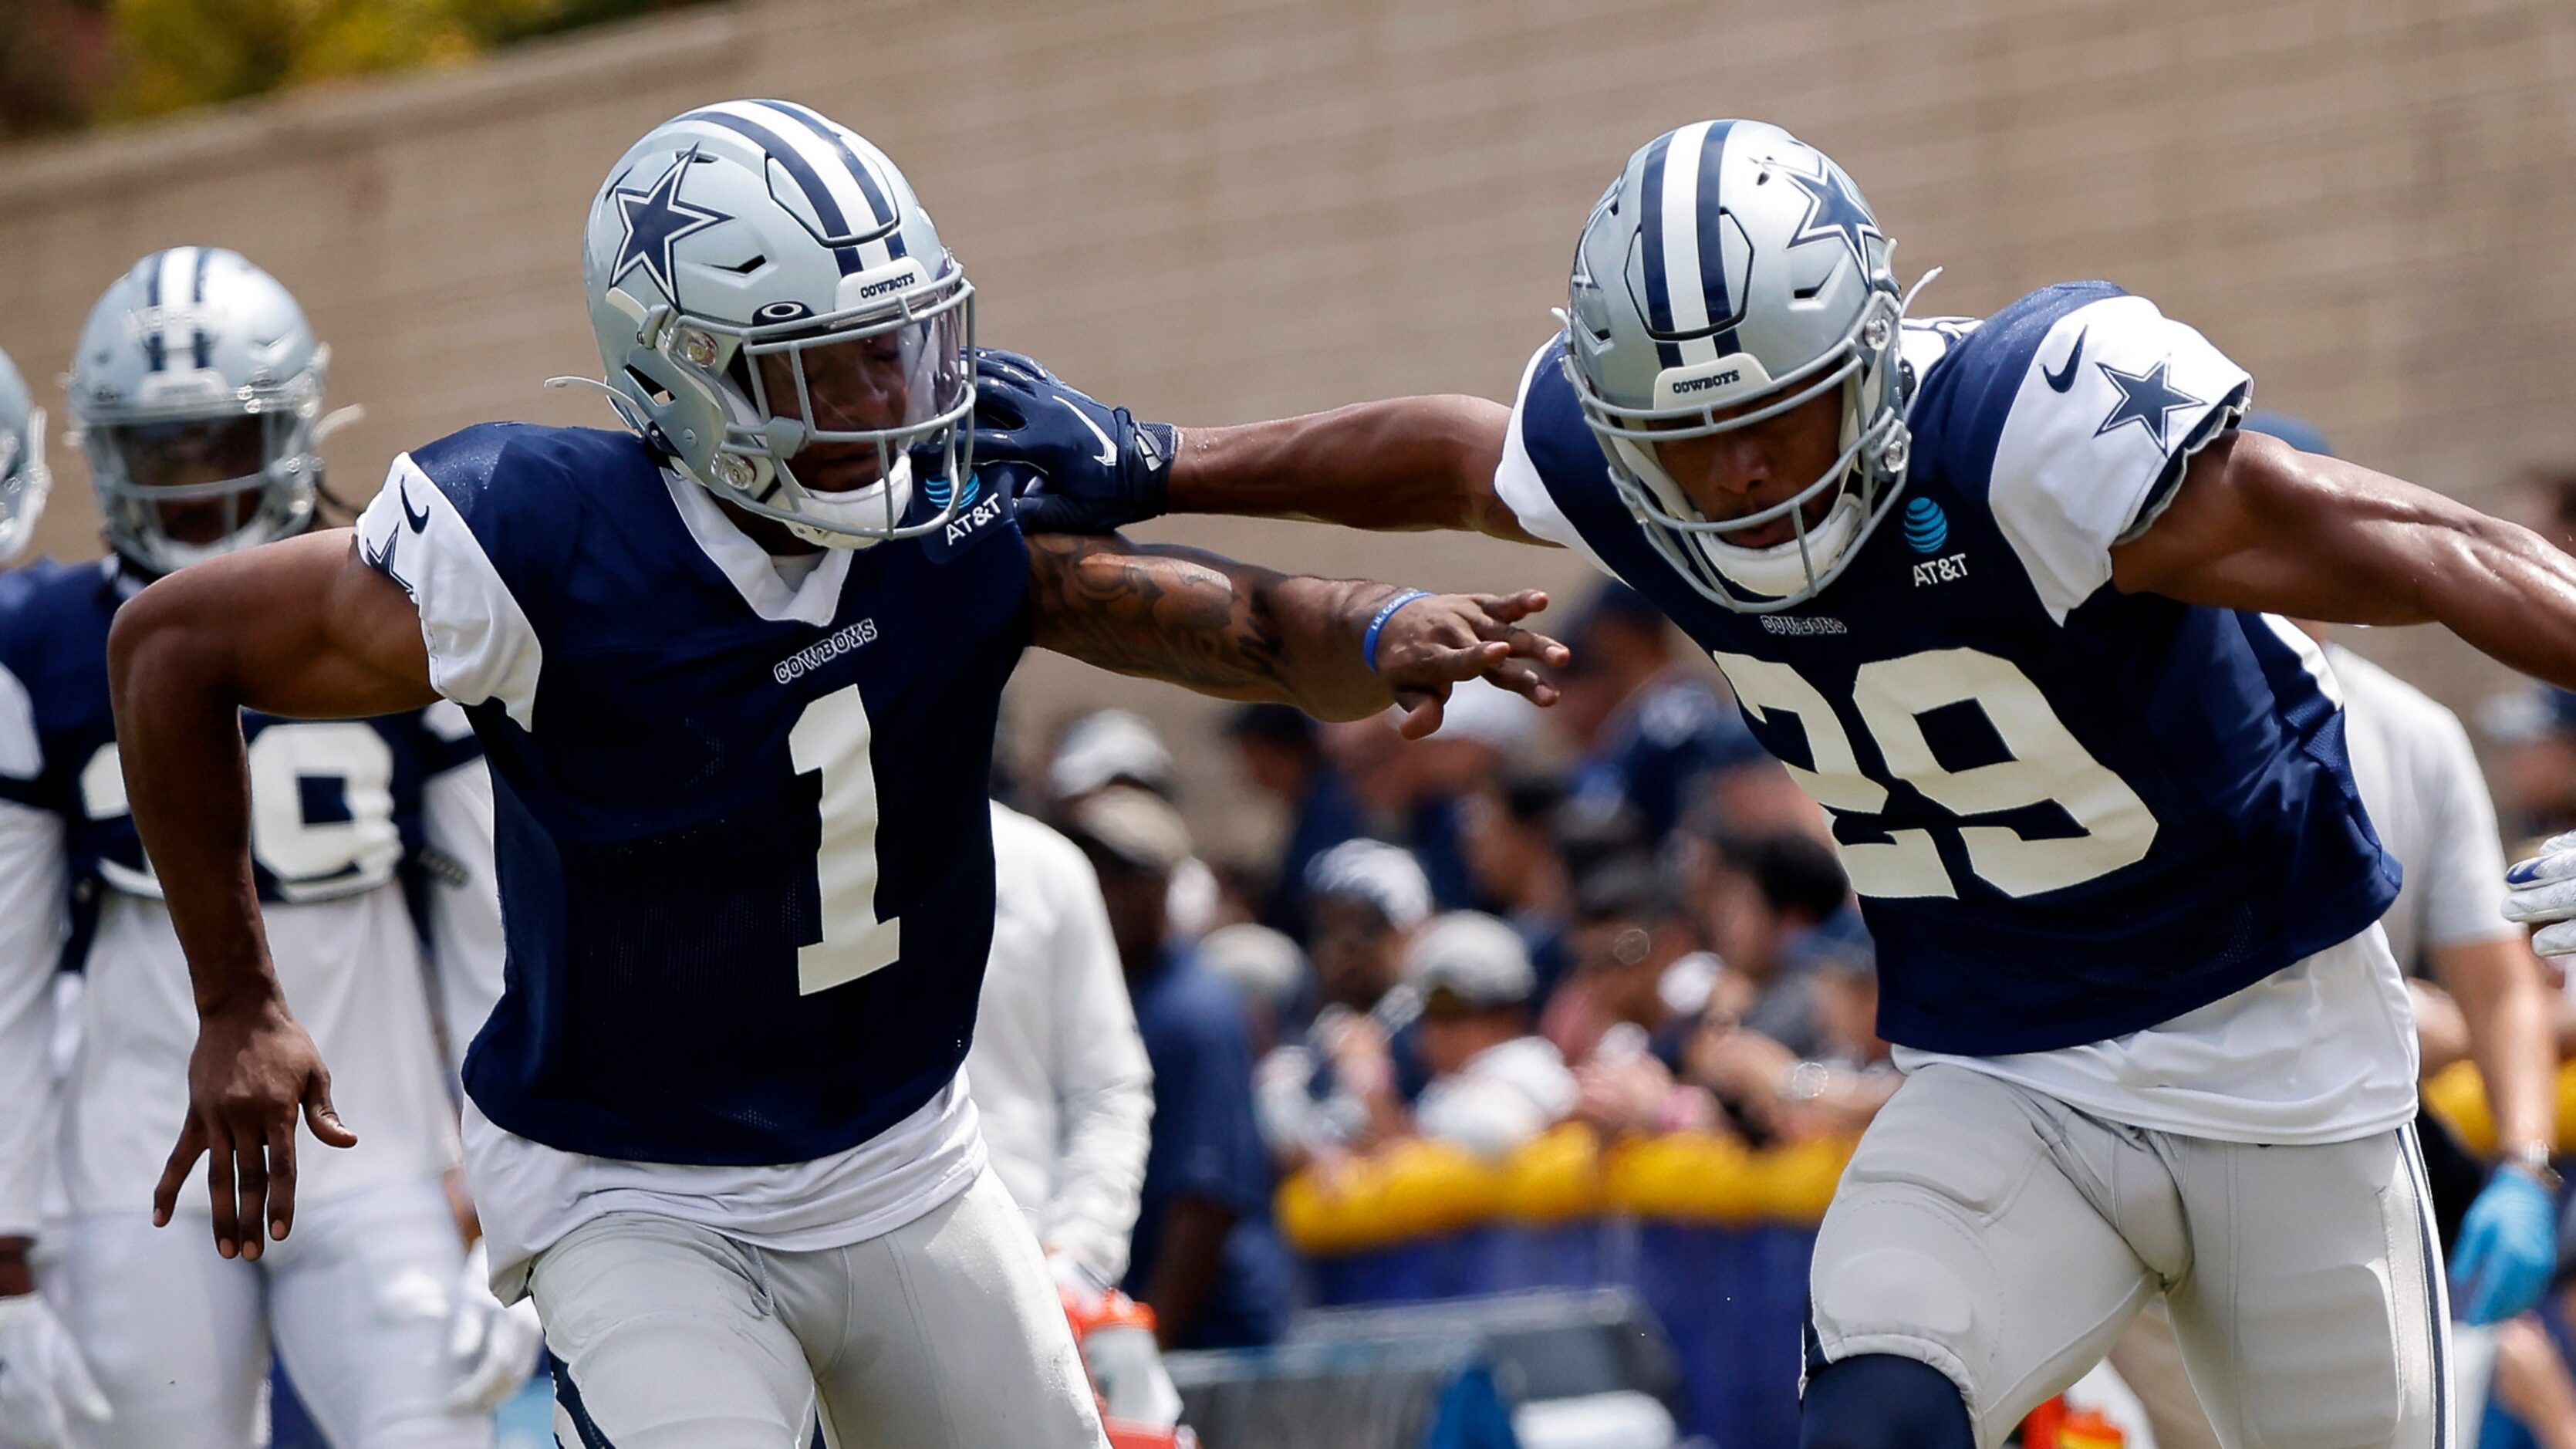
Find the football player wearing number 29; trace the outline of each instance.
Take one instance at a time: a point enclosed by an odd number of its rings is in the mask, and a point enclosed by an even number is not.
[[[218,1250],[251,1255],[293,1222],[298,1112],[325,1143],[346,1144],[321,1062],[269,970],[245,852],[237,710],[357,717],[449,699],[465,708],[491,762],[507,959],[505,992],[465,1062],[467,1163],[502,1299],[534,1298],[557,1364],[557,1435],[569,1446],[801,1449],[816,1422],[840,1445],[1096,1446],[1102,1433],[1040,1248],[987,1164],[960,1076],[996,907],[986,783],[1001,690],[1026,643],[1228,698],[1285,700],[1343,719],[1409,702],[1409,730],[1434,729],[1450,683],[1486,675],[1546,702],[1534,663],[1562,661],[1563,646],[1517,626],[1544,598],[1431,596],[1370,583],[1283,576],[1211,556],[1097,536],[1023,541],[1005,473],[972,469],[973,290],[899,171],[860,135],[797,104],[738,100],[690,111],[650,131],[617,163],[591,205],[583,273],[608,391],[626,431],[482,425],[408,452],[356,526],[201,565],[145,590],[120,615],[109,647],[132,807],[188,954],[201,1015],[186,1126],[156,1193],[164,1217],[204,1154]]]
[[[2045,287],[1987,318],[1910,318],[1883,233],[1846,172],[1775,125],[1721,120],[1680,127],[1638,150],[1584,223],[1560,331],[1529,357],[1511,408],[1468,397],[1420,397],[1241,427],[1185,430],[1171,467],[1088,466],[1075,411],[1165,446],[1171,430],[1110,413],[1033,366],[997,367],[987,385],[1026,420],[984,446],[1049,467],[1051,497],[1032,525],[1113,526],[1166,510],[1305,517],[1369,528],[1449,527],[1571,548],[1648,596],[1715,657],[1755,732],[1826,809],[1879,950],[1881,1023],[1909,1077],[1863,1139],[1822,1225],[1813,1260],[1802,1442],[1845,1449],[1998,1444],[2028,1410],[2088,1369],[2146,1301],[2163,1293],[2216,1432],[2230,1446],[2449,1445],[2444,1290],[2411,1123],[2416,1070],[2405,988],[2377,925],[2398,881],[2355,794],[2332,671],[2285,615],[2377,625],[2437,621],[2514,668],[2576,686],[2576,564],[2531,534],[2401,481],[2235,430],[2251,379],[2196,331],[2105,282]],[[2576,878],[2576,846],[2522,872]],[[2528,910],[2576,915],[2576,899],[2527,902]]]

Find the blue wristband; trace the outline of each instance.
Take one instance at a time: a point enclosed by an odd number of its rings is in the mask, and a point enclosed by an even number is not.
[[[1413,602],[1431,596],[1427,591],[1414,589],[1401,592],[1380,606],[1365,629],[1362,642],[1363,656],[1367,667],[1373,672],[1377,671],[1376,655],[1378,642],[1383,627],[1398,611]]]

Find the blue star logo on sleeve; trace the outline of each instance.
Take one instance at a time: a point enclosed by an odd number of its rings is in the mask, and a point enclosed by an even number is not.
[[[733,219],[730,215],[681,200],[678,193],[682,177],[698,155],[695,149],[679,155],[649,189],[642,191],[619,189],[613,192],[625,229],[610,275],[613,282],[640,265],[667,296],[676,301],[673,248],[680,239]]]
[[[1783,165],[1779,174],[1806,193],[1809,201],[1808,212],[1788,244],[1792,248],[1815,240],[1833,239],[1846,246],[1858,266],[1866,272],[1868,265],[1865,238],[1884,236],[1872,217],[1841,172],[1820,159],[1820,174],[1812,176]]]
[[[2122,394],[2094,436],[2101,436],[2134,421],[2148,432],[2159,451],[2167,448],[2167,426],[2171,414],[2178,410],[2204,405],[2206,401],[2174,386],[2168,380],[2170,359],[2161,359],[2144,373],[2134,374],[2121,371],[2107,363],[2095,364]]]

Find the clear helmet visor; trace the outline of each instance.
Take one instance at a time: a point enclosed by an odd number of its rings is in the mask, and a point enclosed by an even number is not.
[[[971,314],[962,288],[930,304],[797,335],[777,336],[768,328],[747,333],[723,369],[729,422],[714,468],[721,479],[813,541],[846,546],[923,530],[924,523],[905,524],[915,481],[957,477],[967,469],[966,443],[973,404]],[[755,459],[768,462],[766,488],[756,482]],[[932,484],[933,498],[955,495]]]
[[[309,430],[301,411],[273,410],[223,416],[89,424],[82,435],[111,537],[123,553],[151,573],[165,573],[212,556],[284,537],[308,522],[319,467],[308,450]]]

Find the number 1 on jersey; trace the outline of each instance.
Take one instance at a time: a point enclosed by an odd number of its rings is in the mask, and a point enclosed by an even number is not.
[[[878,792],[871,756],[872,728],[858,686],[853,684],[809,702],[789,735],[790,758],[798,773],[820,773],[820,835],[816,864],[821,940],[798,949],[799,994],[810,995],[837,987],[893,964],[901,955],[901,921],[876,919]]]

